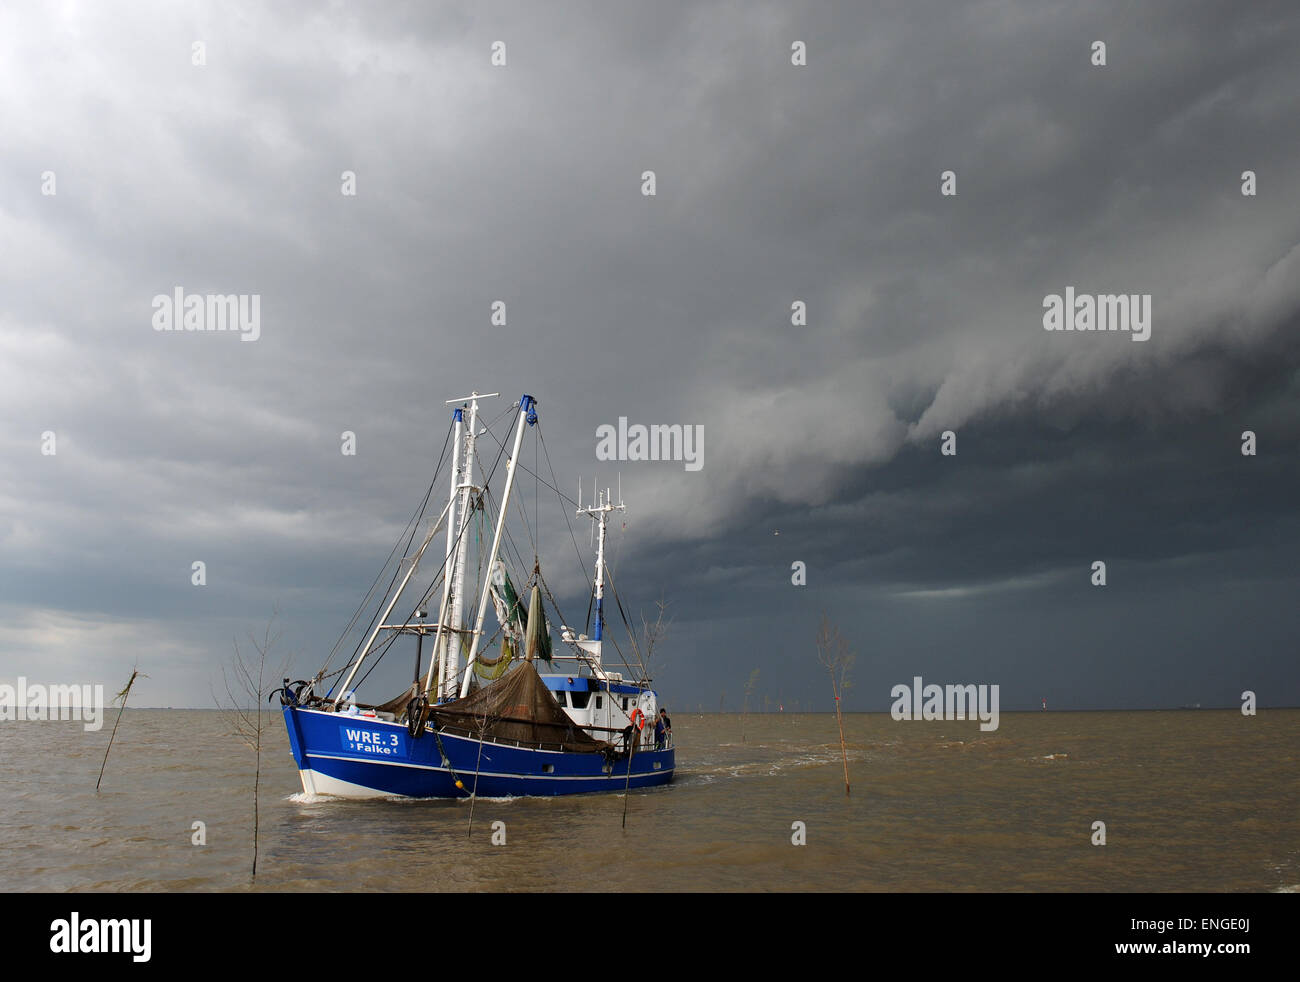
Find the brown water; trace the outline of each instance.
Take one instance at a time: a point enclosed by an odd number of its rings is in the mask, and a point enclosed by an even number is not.
[[[749,715],[742,744],[740,716],[674,716],[679,774],[672,786],[631,795],[625,832],[622,795],[477,801],[471,837],[469,801],[304,801],[279,714],[266,715],[258,890],[526,890],[1295,891],[1300,882],[1300,710],[1265,710],[1248,719],[1235,710],[1175,712],[1003,714],[997,732],[981,733],[976,722],[896,722],[884,713],[846,716],[852,796],[846,799],[834,716],[799,714]],[[138,710],[125,713],[99,795],[93,791],[112,721],[93,734],[75,722],[0,722],[4,791],[0,812],[0,889],[12,890],[248,890],[252,845],[252,759],[217,711]],[[1106,822],[1107,845],[1092,846],[1092,822]],[[807,845],[791,845],[793,821],[806,823]],[[207,845],[191,844],[194,821],[206,822]],[[493,845],[491,824],[505,822],[506,845]]]

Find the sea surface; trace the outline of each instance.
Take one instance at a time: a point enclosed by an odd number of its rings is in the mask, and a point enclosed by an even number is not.
[[[91,733],[75,721],[0,722],[0,888],[6,891],[1210,891],[1293,892],[1300,888],[1300,710],[1224,711],[1003,713],[994,733],[973,722],[893,721],[886,713],[845,716],[851,794],[847,796],[835,716],[818,714],[674,715],[678,770],[673,785],[628,796],[617,794],[531,799],[345,801],[303,795],[279,713],[267,713],[262,761],[257,875],[252,878],[254,757],[218,710],[126,710],[98,794],[94,790],[113,720]],[[1095,822],[1105,822],[1105,845],[1093,845]],[[505,844],[492,844],[496,822],[504,823]],[[807,844],[795,846],[796,823],[803,823]],[[195,823],[202,822],[205,844],[195,845]]]

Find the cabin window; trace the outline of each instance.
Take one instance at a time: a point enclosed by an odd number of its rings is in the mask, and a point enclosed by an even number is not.
[[[622,698],[622,709],[626,712],[629,706],[629,701],[627,697]]]
[[[566,706],[565,692],[563,691],[554,691],[553,694],[560,706]]]
[[[554,773],[554,764],[542,764],[542,773]]]
[[[572,701],[571,705],[577,709],[584,709],[587,707],[591,692],[584,692],[573,691],[570,693]]]
[[[603,706],[603,697],[599,695],[596,697],[595,708],[600,710]]]

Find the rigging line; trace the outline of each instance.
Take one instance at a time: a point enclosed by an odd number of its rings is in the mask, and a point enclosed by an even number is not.
[[[517,571],[524,590],[530,589],[532,580],[532,571],[522,572],[529,569],[507,529],[504,533],[504,543],[513,555]],[[505,558],[498,556],[498,560],[505,566]]]
[[[446,458],[446,453],[453,430],[449,428],[442,447],[434,473],[416,515],[408,536],[404,552],[409,551],[415,535],[419,528],[420,522],[427,512],[433,489],[436,485],[444,462]],[[389,588],[396,579],[397,573],[395,572]],[[399,535],[399,544],[402,539]]]
[[[508,576],[510,557],[510,551],[513,550],[515,560],[517,563],[516,572],[523,567],[522,559],[514,545],[509,529],[503,525],[503,541],[502,545],[506,550],[505,554],[498,553],[497,560],[505,569]],[[489,517],[489,510],[494,507],[494,501],[485,494],[485,517]],[[489,580],[493,572],[489,569]],[[495,612],[495,602],[493,606]]]
[[[533,569],[535,573],[530,571],[523,580],[525,590],[530,590],[534,582],[539,585],[547,599],[549,599],[558,619],[555,623],[566,626],[567,622],[540,571],[540,565],[535,558]],[[525,568],[522,557],[515,548],[516,558],[519,562],[521,567]],[[518,605],[522,608],[523,602],[521,597]],[[514,548],[513,540],[510,540],[511,547]]]
[[[387,638],[371,651],[374,657],[371,665],[352,688],[354,694],[359,690],[361,686],[373,671],[377,668],[385,654],[389,652],[402,632],[398,631],[392,631]],[[403,619],[402,624],[410,623],[411,618],[424,604],[424,600],[431,596],[433,585],[426,593],[426,596],[410,615]]]
[[[517,466],[523,471],[536,479],[540,483],[554,491],[565,501],[577,508],[578,502],[560,490],[552,482],[548,482],[538,474],[521,463]],[[541,425],[540,421],[536,425],[540,437],[540,429]],[[552,481],[556,480],[552,466]],[[550,463],[549,458],[549,454],[547,454],[548,464]],[[544,438],[543,440],[543,449],[545,452]],[[492,439],[496,439],[495,434]]]
[[[561,502],[561,511],[565,517],[566,524],[579,566],[579,575],[583,580],[587,578],[585,565],[576,540],[568,510],[564,508],[564,501],[576,507],[578,503],[561,492],[558,488],[552,461],[549,454],[549,449],[546,445],[540,421],[536,424],[537,436],[537,443],[540,447],[548,462],[548,467],[553,483],[547,481],[538,474],[517,462],[516,466],[520,467],[534,478],[538,484],[543,485],[556,492],[557,496]],[[583,629],[584,633],[590,626],[591,611],[594,600],[594,583],[589,589],[589,606]],[[527,522],[526,512],[524,512],[524,524],[529,532],[530,540],[534,550],[534,560],[536,565],[538,548],[537,539],[533,537],[533,533]],[[506,533],[521,568],[527,568],[507,528]],[[535,498],[535,517],[539,515],[539,510]],[[552,603],[559,615],[558,605],[552,599]],[[540,519],[537,517],[538,531],[540,537]],[[561,624],[565,622],[561,616]]]
[[[512,411],[517,408],[517,404],[511,404],[504,409],[490,421],[484,424],[483,423],[485,429],[489,429],[500,421],[508,414]]]
[[[526,506],[516,498],[516,506],[521,516],[522,522],[528,534],[531,546],[533,546],[534,558],[536,561],[538,547],[537,540],[540,536],[540,528],[538,528],[538,536],[534,537],[533,530],[527,519],[526,510]],[[520,554],[521,565],[523,565],[522,558]],[[505,534],[509,535],[508,527]],[[518,556],[517,548],[516,552]]]
[[[629,674],[634,674],[636,670],[629,664],[616,639],[612,635],[609,639],[619,657],[620,661],[627,670]],[[643,677],[645,673],[641,673]]]
[[[640,666],[642,675],[648,678],[648,671],[640,653],[634,633],[629,623],[618,593],[612,572],[609,579],[621,617],[628,631],[633,651]]]
[[[404,527],[385,563],[381,568],[365,597],[357,609],[347,627],[336,643],[320,672],[322,677],[343,641],[354,627],[361,613],[369,603],[374,593],[375,588],[401,544],[402,536],[407,533]],[[410,532],[405,549],[409,551],[416,530],[427,509],[430,498],[443,464],[454,427],[453,423],[449,426],[434,474],[421,504],[417,509],[408,525]],[[400,571],[400,561],[385,593],[392,588]],[[355,657],[362,641],[359,641],[357,646],[354,650],[352,657]],[[374,622],[373,617],[369,626],[373,627]],[[351,657],[347,663],[351,664]],[[328,699],[329,692],[325,695]]]
[[[503,526],[504,537],[509,547],[513,552],[520,571],[530,571],[525,574],[527,579],[531,582],[531,572],[515,542],[508,526]],[[537,544],[528,525],[524,508],[517,502],[523,519],[524,525],[529,534],[530,542],[533,546],[534,558],[534,565],[539,565],[537,557]]]
[[[542,576],[539,569],[537,579],[545,596],[550,602],[557,616],[557,623],[561,625],[566,625],[567,621],[563,615],[558,604],[549,588],[549,586]]]
[[[382,648],[379,652],[378,656],[372,665],[362,677],[361,681],[363,682],[374,669],[382,658],[387,652],[400,632],[393,632],[392,636],[387,641],[383,643]],[[483,485],[484,493],[486,493],[491,480],[495,473],[500,463],[501,457],[504,452],[504,447],[502,447],[492,468],[485,479]],[[463,535],[468,529],[472,523],[467,521],[460,534],[459,532],[456,542],[459,544],[460,535]],[[391,591],[393,582],[395,582],[397,574],[395,573],[393,579],[390,583],[388,588],[385,592],[384,596],[387,596],[389,591]],[[422,598],[421,603],[432,593],[432,584],[428,592],[426,590],[426,598]],[[411,615],[409,615],[404,619],[403,623],[409,623],[411,617],[414,613],[414,609]],[[367,630],[367,632],[374,627],[375,620],[373,617],[370,622],[370,626]],[[334,689],[331,685],[331,689],[326,694],[325,698],[327,699]],[[358,682],[353,691],[355,692],[360,686],[361,682]],[[430,494],[434,483],[436,483],[436,474],[435,477],[434,482],[431,481]],[[376,615],[377,617],[381,611],[376,611]],[[480,573],[481,571],[481,555],[480,557]],[[351,665],[352,661],[350,658],[348,664]],[[412,542],[413,540],[413,536],[414,532],[412,532]],[[354,657],[356,656],[356,652],[354,650]],[[444,444],[444,454],[446,447]],[[360,642],[358,645],[358,650],[360,647]],[[415,610],[419,609],[418,605]],[[481,534],[480,536],[480,543],[481,541]]]
[[[371,665],[353,687],[352,691],[355,693],[379,664],[383,657],[391,648],[400,632],[392,632],[391,636],[384,642],[381,645],[374,657]]]
[[[457,774],[441,742],[439,730],[436,725],[431,728],[437,745],[441,760],[446,761],[447,768],[459,790],[463,790],[463,783]]]
[[[403,620],[403,624],[410,623],[411,619],[422,609],[427,609],[438,586],[445,578],[447,563],[445,559],[439,571],[411,611]],[[376,653],[375,660],[370,669],[365,672],[354,688],[358,689],[382,658],[389,650],[400,632],[394,632],[380,647],[373,649]],[[467,521],[453,542],[453,556],[460,547],[462,538],[471,526]],[[346,666],[334,674],[338,674],[346,669]]]
[[[532,578],[532,572],[521,572],[531,569],[526,563],[515,542],[508,526],[503,526],[503,539],[509,553],[512,553],[517,564],[516,571],[521,577],[520,582],[525,583],[525,589],[531,588]],[[536,553],[536,542],[532,538],[530,529],[530,540],[534,547],[534,565],[538,565]],[[499,556],[504,566],[508,557],[503,558]],[[527,528],[526,512],[524,513],[524,523]],[[489,499],[489,507],[494,503]]]
[[[367,670],[353,688],[354,692],[360,689],[361,685],[378,666],[384,655],[389,652],[401,632],[392,632],[389,638],[377,648],[371,667]],[[430,587],[416,610],[431,598],[438,581],[435,581]],[[504,628],[500,627],[488,640],[485,649],[491,645]],[[461,668],[462,673],[469,668],[468,664]],[[409,623],[410,617],[408,616],[403,623]],[[335,674],[341,673],[344,669],[340,669]]]
[[[540,540],[540,521],[539,506],[540,482],[535,482],[534,487],[534,523],[538,530],[538,537]],[[534,458],[535,456],[534,471],[540,470],[538,458],[539,446],[539,441],[536,437],[534,440]],[[535,566],[539,565],[539,560],[537,554],[537,545],[534,541],[534,562]]]
[[[414,537],[420,526],[420,523],[427,511],[428,503],[438,478],[438,473],[441,469],[442,461],[445,457],[446,446],[450,438],[450,432],[447,440],[444,444],[443,451],[440,457],[437,470],[432,480],[420,507],[415,522],[411,527],[410,531],[403,554],[409,553]],[[367,627],[360,637],[348,662],[350,664],[352,659],[357,656],[366,637],[374,626],[378,617],[381,616],[382,611],[377,608],[374,614],[368,623]],[[383,596],[387,596],[392,589],[394,584],[401,573],[401,562],[399,561],[394,569],[393,575],[387,587],[384,592]],[[363,602],[363,606],[368,603],[368,599]],[[390,561],[393,556],[390,552]],[[373,594],[373,585],[371,592]]]
[[[368,677],[378,666],[385,654],[389,652],[400,635],[401,631],[393,631],[387,639],[371,651],[373,658],[372,664],[361,677],[353,688],[354,692],[358,690]],[[412,618],[422,609],[427,609],[427,605],[432,599],[433,593],[442,580],[441,573],[432,582],[413,609],[403,620],[402,624],[409,624]],[[438,657],[435,650],[430,657]]]
[[[374,649],[375,653],[374,661],[370,669],[365,672],[355,688],[359,687],[391,648],[401,633],[400,631],[393,631],[388,639],[382,644],[381,648]],[[412,618],[422,610],[427,610],[434,591],[441,581],[441,577],[437,577],[429,586],[414,609],[403,619],[402,624],[409,624]],[[431,655],[434,659],[438,656],[435,649]]]
[[[454,681],[458,689],[463,679],[464,674],[471,669],[468,662],[460,666]],[[488,639],[484,647],[484,651],[491,646],[502,633],[504,630],[504,625],[500,625]]]
[[[371,666],[365,671],[353,687],[354,694],[361,686],[380,663],[385,654],[391,649],[400,635],[401,631],[393,631],[388,638],[372,651],[373,658]],[[409,623],[411,617],[407,617],[403,623]],[[340,673],[345,669],[340,669],[336,674]]]
[[[579,565],[579,574],[582,579],[586,580],[586,568],[572,528],[568,509],[564,508],[564,501],[567,500],[576,507],[577,503],[568,498],[551,485],[547,485],[555,491],[561,500],[561,510],[565,517],[566,523]],[[554,469],[539,421],[537,425],[539,441],[548,463],[548,467],[553,481],[555,481]],[[591,609],[594,598],[594,582],[589,589],[589,605],[586,619],[583,629],[584,633],[590,625]]]
[[[555,623],[563,625],[567,623],[558,605],[540,571],[540,566],[535,557],[534,568],[536,572],[536,577],[531,571],[520,581],[524,583],[524,589],[529,591],[534,582],[538,583],[547,599],[549,599],[558,619]],[[512,537],[507,529],[504,534],[508,544],[513,551],[519,568],[527,568],[513,541]],[[522,596],[518,606],[522,608]]]
[[[608,565],[609,570],[612,577],[618,566],[618,559],[621,554],[621,545],[625,535],[625,521],[623,521],[621,529],[615,545],[614,556],[613,562]]]
[[[487,590],[487,584],[483,577],[484,572],[483,567],[484,552],[483,543],[483,532],[486,519],[486,504],[481,496],[484,507],[478,510],[478,517],[475,528],[477,549],[476,571],[473,596],[477,599],[481,598],[483,590]],[[477,657],[479,637],[472,637],[470,656],[466,663],[466,668],[470,667],[468,663]],[[475,628],[480,628],[476,619]],[[487,650],[485,645],[481,650]]]
[[[488,720],[485,706],[482,726],[479,728],[478,751],[474,780],[472,791],[470,796],[471,802],[467,832],[467,837],[472,836],[472,831],[474,812],[477,800],[477,789]]]
[[[473,524],[476,532],[476,539],[479,543],[481,553],[481,524],[483,520],[483,512],[481,508],[475,507],[473,503],[469,503],[468,508],[471,513],[475,511],[480,512],[477,526],[472,520],[466,520],[453,545],[453,551],[459,550],[462,546],[461,539],[469,530]],[[479,498],[479,504],[490,498],[490,483],[496,472],[504,452],[504,446],[502,446],[490,471],[486,472]],[[423,603],[432,594],[432,590],[437,581],[436,579],[435,584],[431,584],[430,590],[426,592],[426,597],[420,602]],[[496,418],[493,422],[497,421],[510,410],[506,410]],[[482,559],[480,554],[479,561],[480,571]],[[487,470],[482,467],[480,461],[480,471]]]
[[[365,672],[353,688],[354,693],[361,685],[390,649],[401,632],[395,630],[381,645],[370,650],[375,653],[375,659],[370,669]],[[442,580],[445,570],[441,570],[436,576],[417,604],[401,622],[407,625],[411,620],[421,609],[425,608],[432,595],[434,589]],[[353,662],[350,658],[348,663],[342,668],[332,674],[336,675],[341,674]],[[367,634],[376,625],[373,617],[367,629]],[[333,690],[332,686],[323,698],[328,699]],[[377,609],[376,616],[383,612]],[[384,596],[389,594],[386,590]],[[390,581],[390,591],[392,585]]]
[[[498,468],[506,448],[502,442],[492,467],[483,481],[482,490],[479,496],[480,506],[484,503],[490,492],[490,483]],[[482,523],[484,519],[483,507],[472,509],[479,512],[478,522],[476,526],[476,540],[479,544],[478,571],[476,575],[475,596],[478,595],[479,578],[482,572]],[[495,436],[485,426],[485,433],[495,440]],[[522,412],[522,405],[517,405],[512,408]],[[502,417],[498,415],[494,423]],[[472,523],[467,521],[466,528]]]
[[[493,504],[493,499],[490,488],[485,484],[482,498],[484,506],[479,519],[478,540],[481,548],[482,540],[482,530],[481,525],[488,520]],[[481,649],[485,651],[492,646],[505,630],[505,624],[499,624],[498,628],[489,636]],[[460,669],[456,680],[459,684],[464,673],[469,670],[470,666],[467,661]],[[513,549],[513,540],[507,528],[503,528],[504,535]],[[522,568],[523,562],[515,548],[515,556]],[[482,555],[479,559],[479,570],[481,575],[482,567]]]
[[[620,531],[618,538],[615,545],[615,553],[613,562],[607,565],[606,569],[609,575],[611,587],[613,587],[615,576],[618,566],[618,560],[621,553],[621,545],[625,535],[625,523],[624,530]],[[629,626],[629,635],[635,650],[636,643]],[[621,658],[622,653],[618,646],[616,641],[614,641],[615,647],[619,652]],[[624,661],[625,666],[631,671],[631,666]],[[640,662],[640,656],[637,652],[638,662]],[[617,593],[615,589],[616,599],[617,601]]]
[[[354,692],[358,690],[363,683],[379,664],[384,656],[394,645],[401,632],[395,631],[374,650],[374,659],[371,666],[362,676],[353,688]],[[416,606],[408,616],[403,619],[403,624],[408,624],[419,610],[426,609],[435,589],[441,581],[441,574],[430,585]],[[432,657],[436,657],[435,651]]]
[[[490,421],[485,423],[481,421],[479,425],[482,426],[482,431],[475,436],[490,436],[494,442],[497,443],[501,451],[504,452],[504,446],[492,431],[491,428],[501,421],[503,417],[509,413],[518,409],[518,403],[508,407]],[[481,459],[478,454],[477,446],[476,444],[475,453],[476,459],[479,464],[480,473],[486,469],[481,466]]]
[[[622,819],[622,828],[626,828],[627,809],[629,796],[630,780],[632,761],[635,751],[635,746],[629,747],[627,774],[625,781],[623,814]]]
[[[387,559],[377,575],[365,597],[355,612],[349,624],[334,646],[322,669],[323,672],[332,660],[346,636],[350,633],[361,613],[369,603],[375,588],[399,547],[407,529],[404,528]],[[435,471],[423,500],[407,526],[411,530],[405,547],[408,551],[420,521],[427,510],[428,503],[446,454],[446,450],[453,431],[449,428]],[[393,581],[390,581],[390,590]]]

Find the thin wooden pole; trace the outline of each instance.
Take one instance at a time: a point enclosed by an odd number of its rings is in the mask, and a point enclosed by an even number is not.
[[[467,834],[467,838],[472,836],[473,817],[476,804],[477,786],[481,764],[481,760],[487,724],[487,716],[486,711],[480,729],[478,754],[474,782],[471,794],[471,804]]]
[[[627,773],[625,782],[624,803],[622,818],[622,828],[626,829],[626,819],[627,815],[628,801],[630,794],[630,777],[633,758],[640,731],[633,724],[632,731],[629,736],[628,759]]]
[[[834,676],[832,673],[833,688],[836,688],[835,697],[835,701],[841,746],[845,778],[845,784],[846,796],[850,796],[850,786],[847,762],[847,754],[842,719],[840,694],[838,692],[838,688],[835,684]]]
[[[143,674],[133,667],[132,674],[126,686],[115,696],[115,700],[120,699],[119,713],[110,736],[110,740],[101,766],[101,770],[96,784],[96,792],[98,793],[108,758],[122,714],[124,710],[127,698],[135,680]]]

